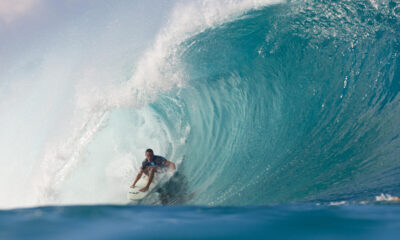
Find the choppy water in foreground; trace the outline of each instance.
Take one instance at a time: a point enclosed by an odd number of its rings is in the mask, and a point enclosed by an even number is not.
[[[400,207],[396,205],[358,205],[336,206],[294,205],[282,205],[258,207],[209,207],[173,206],[168,207],[144,206],[98,206],[48,207],[0,211],[0,239],[7,239],[250,239],[339,239],[396,239],[400,233]]]

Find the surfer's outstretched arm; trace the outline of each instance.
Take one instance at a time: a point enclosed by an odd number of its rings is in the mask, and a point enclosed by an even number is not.
[[[138,174],[134,182],[131,186],[131,188],[134,188],[136,183],[137,183],[137,182],[141,177],[143,173],[143,170],[141,169]]]
[[[150,173],[147,185],[138,191],[145,192],[149,189],[149,187],[153,179],[154,175],[154,174],[157,169],[156,167],[152,167],[150,170]]]

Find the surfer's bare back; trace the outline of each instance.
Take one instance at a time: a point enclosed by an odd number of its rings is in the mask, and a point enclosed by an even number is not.
[[[147,149],[145,153],[146,159],[142,162],[142,166],[134,182],[131,186],[131,188],[134,188],[136,184],[141,177],[144,172],[147,176],[149,176],[148,182],[145,187],[142,188],[138,191],[145,192],[148,190],[151,183],[153,179],[154,175],[158,168],[170,167],[175,172],[176,168],[174,163],[169,161],[163,157],[161,156],[154,155],[154,153],[152,149]]]

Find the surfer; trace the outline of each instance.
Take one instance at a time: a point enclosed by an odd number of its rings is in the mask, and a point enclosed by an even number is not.
[[[136,184],[141,177],[143,173],[149,176],[148,182],[146,186],[140,189],[139,191],[144,192],[148,190],[151,183],[153,179],[154,175],[158,168],[162,168],[169,167],[173,170],[174,170],[175,172],[176,168],[174,163],[169,161],[163,157],[161,156],[154,155],[154,153],[152,149],[147,149],[145,153],[146,159],[142,162],[142,166],[134,182],[131,186],[131,188],[134,188]]]

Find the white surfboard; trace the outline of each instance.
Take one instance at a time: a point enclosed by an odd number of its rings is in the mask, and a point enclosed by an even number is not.
[[[166,174],[164,173],[156,173],[151,184],[150,183],[149,189],[145,192],[138,191],[142,188],[147,185],[148,181],[148,176],[144,175],[136,184],[134,188],[129,188],[127,196],[129,200],[135,200],[137,201],[142,199],[152,192],[159,184]]]

